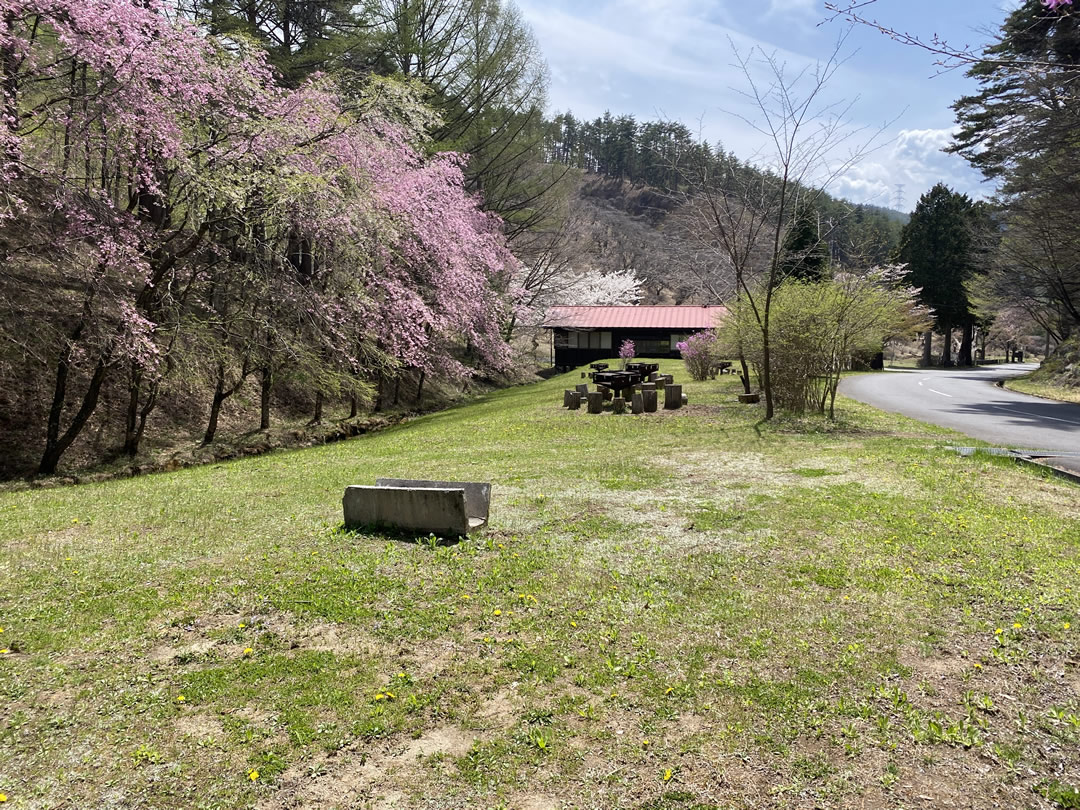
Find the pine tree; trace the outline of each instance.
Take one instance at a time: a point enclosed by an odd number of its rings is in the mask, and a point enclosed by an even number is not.
[[[920,298],[923,304],[933,310],[936,330],[945,336],[942,365],[951,365],[951,336],[953,328],[962,327],[965,331],[964,345],[957,359],[960,365],[970,365],[970,336],[974,321],[964,284],[973,272],[973,204],[969,198],[938,183],[920,198],[908,224],[902,231],[899,253],[900,261],[907,264],[907,282],[921,289]],[[923,364],[930,363],[930,332],[925,337]]]

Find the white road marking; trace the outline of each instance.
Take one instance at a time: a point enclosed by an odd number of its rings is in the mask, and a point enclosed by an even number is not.
[[[994,404],[993,407],[1007,411],[1011,413],[1024,413],[1041,419],[1045,419],[1062,422],[1069,424],[1080,425],[1080,421],[1059,418],[1025,410],[1018,408]]]
[[[932,392],[949,398],[953,398],[953,395],[948,394],[937,390],[932,388],[927,388]]]

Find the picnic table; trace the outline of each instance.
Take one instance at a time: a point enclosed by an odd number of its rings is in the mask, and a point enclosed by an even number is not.
[[[645,377],[652,373],[659,373],[659,364],[655,363],[631,362],[626,365],[626,370],[639,372]]]
[[[640,371],[633,371],[629,370],[607,370],[594,372],[591,376],[595,384],[600,387],[612,389],[616,391],[624,391],[643,382],[648,374]]]

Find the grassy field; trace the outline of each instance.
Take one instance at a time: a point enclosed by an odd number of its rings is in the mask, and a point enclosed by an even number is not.
[[[1060,401],[1080,403],[1080,389],[1068,386],[1058,385],[1049,382],[1033,380],[1025,377],[1023,378],[1005,380],[1005,387],[1018,392]]]
[[[618,416],[561,410],[561,390],[579,380],[569,376],[509,390],[375,434],[334,445],[95,485],[0,493],[0,791],[13,808],[446,808],[695,810],[776,807],[1079,807],[1080,798],[1080,497],[1076,487],[994,458],[962,459],[942,450],[956,435],[844,401],[838,425],[784,420],[757,426],[758,408],[733,405],[734,379],[687,384],[691,406],[678,412]],[[493,481],[491,528],[456,545],[340,531],[343,486],[385,475]]]

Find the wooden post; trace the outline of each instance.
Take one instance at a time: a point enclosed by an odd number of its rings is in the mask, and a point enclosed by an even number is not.
[[[667,385],[665,388],[665,397],[664,408],[671,410],[680,408],[682,404],[682,385]]]
[[[640,414],[644,411],[643,398],[643,393],[637,392],[633,394],[631,402],[631,410],[633,414]]]
[[[603,394],[600,392],[591,392],[587,395],[588,409],[588,413],[593,414],[601,414],[603,407]]]
[[[643,390],[642,395],[644,412],[651,413],[657,411],[657,390]]]
[[[626,410],[626,400],[622,397],[617,397],[613,399],[613,413],[618,414],[624,414]]]

